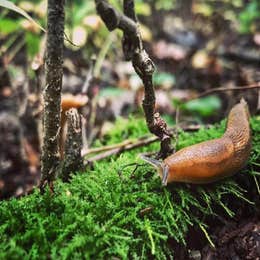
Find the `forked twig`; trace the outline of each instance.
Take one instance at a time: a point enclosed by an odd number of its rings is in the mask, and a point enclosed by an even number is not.
[[[124,36],[122,43],[123,50],[126,60],[131,60],[134,68],[136,72],[142,80],[144,85],[144,94],[143,107],[147,125],[151,133],[155,134],[159,139],[161,143],[161,148],[157,158],[164,158],[172,152],[171,141],[171,134],[167,128],[167,124],[166,123],[155,110],[155,93],[152,78],[155,68],[154,64],[146,52],[143,47],[141,36],[135,13],[133,0],[124,0],[124,15],[115,9],[105,0],[95,0],[97,11],[106,25],[108,30],[112,31],[117,28],[122,29]]]
[[[186,102],[196,99],[198,99],[202,97],[210,95],[214,93],[229,91],[249,90],[254,89],[260,89],[260,82],[256,82],[249,85],[244,86],[232,87],[231,88],[221,87],[214,88],[207,90],[204,92],[195,96],[195,97],[190,98],[185,101]]]

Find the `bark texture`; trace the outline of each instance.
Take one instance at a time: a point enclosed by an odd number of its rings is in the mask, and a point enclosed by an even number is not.
[[[61,98],[62,78],[63,72],[62,68],[63,62],[63,50],[64,28],[64,20],[65,16],[64,11],[64,0],[48,0],[47,29],[47,43],[45,61],[46,84],[43,91],[44,104],[43,119],[43,142],[41,164],[41,174],[40,189],[43,190],[47,183],[51,187],[54,179],[56,170],[59,163],[58,143],[60,120],[60,106]]]
[[[83,166],[83,160],[81,156],[82,142],[82,137],[81,118],[77,110],[78,109],[73,108],[66,112],[68,129],[67,130],[66,141],[65,145],[64,158],[61,169],[61,177],[63,181],[68,181],[71,173],[81,170]]]
[[[172,153],[171,140],[171,135],[167,128],[166,122],[160,117],[160,114],[155,111],[155,93],[153,85],[153,75],[155,68],[154,64],[145,50],[144,50],[135,12],[134,7],[134,0],[124,0],[124,15],[115,10],[106,0],[95,0],[97,12],[99,14],[109,30],[111,31],[117,28],[121,29],[123,31],[124,35],[122,42],[123,52],[126,60],[131,60],[134,68],[136,72],[143,81],[145,93],[144,95],[143,106],[147,125],[151,133],[155,134],[161,140],[161,149],[156,158],[164,158]]]

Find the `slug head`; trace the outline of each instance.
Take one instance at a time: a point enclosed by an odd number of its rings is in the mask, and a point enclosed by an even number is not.
[[[160,161],[146,156],[142,154],[141,153],[140,158],[143,160],[147,162],[157,169],[158,172],[162,180],[162,185],[164,186],[168,185],[167,184],[169,173],[169,166],[164,163]]]

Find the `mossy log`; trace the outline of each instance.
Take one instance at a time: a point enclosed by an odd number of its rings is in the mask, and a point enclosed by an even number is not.
[[[259,196],[257,192],[257,182],[260,151],[260,117],[256,117],[251,120],[253,132],[253,147],[248,165],[245,169],[233,177],[210,185],[197,185],[173,184],[163,188],[156,172],[150,166],[140,167],[134,172],[135,166],[126,168],[123,172],[119,170],[125,165],[134,162],[140,162],[137,155],[142,152],[155,151],[159,148],[159,143],[154,143],[148,146],[126,152],[118,157],[111,158],[95,163],[93,170],[73,176],[70,183],[56,182],[54,195],[48,192],[40,196],[38,189],[31,195],[18,199],[0,202],[0,259],[20,259],[27,257],[41,259],[103,259],[116,257],[122,259],[146,259],[150,257],[157,259],[164,259],[177,256],[172,247],[174,241],[187,246],[187,237],[190,227],[207,232],[208,228],[207,217],[213,218],[218,214],[226,218],[234,217],[238,209],[243,210],[244,205],[254,213],[259,205]],[[122,118],[117,122],[114,129],[102,142],[109,145],[122,141],[122,137],[127,138],[137,138],[147,133],[144,121],[133,118],[127,123]],[[180,132],[177,149],[205,140],[221,136],[224,132],[225,122],[208,129],[202,129],[195,133]],[[206,236],[210,237],[210,231]]]

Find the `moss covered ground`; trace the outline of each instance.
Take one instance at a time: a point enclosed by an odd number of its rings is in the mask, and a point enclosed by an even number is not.
[[[209,215],[214,218],[218,213],[217,208],[222,208],[226,216],[233,217],[235,213],[229,202],[232,198],[248,204],[254,211],[255,203],[254,199],[248,197],[248,192],[240,183],[239,178],[253,179],[254,189],[259,189],[257,181],[260,152],[260,117],[256,117],[251,120],[253,132],[253,148],[248,166],[235,176],[214,184],[201,186],[199,185],[173,184],[163,188],[155,171],[148,164],[144,167],[139,167],[133,173],[134,167],[127,167],[123,171],[119,171],[124,165],[135,162],[142,163],[138,157],[139,152],[155,151],[160,148],[158,143],[123,153],[118,157],[114,157],[95,163],[94,169],[74,175],[70,183],[55,182],[55,194],[46,193],[42,196],[37,189],[33,194],[17,199],[12,199],[0,202],[0,259],[110,259],[114,257],[121,259],[146,259],[152,256],[156,259],[166,259],[174,258],[175,253],[169,241],[174,240],[184,245],[186,244],[186,237],[190,227],[201,229],[210,240],[206,219]],[[119,118],[114,128],[107,136],[96,145],[117,143],[129,138],[137,138],[147,133],[144,121],[131,118],[128,122]],[[225,121],[209,129],[203,129],[194,133],[180,132],[177,149],[205,140],[221,136],[225,127]]]

